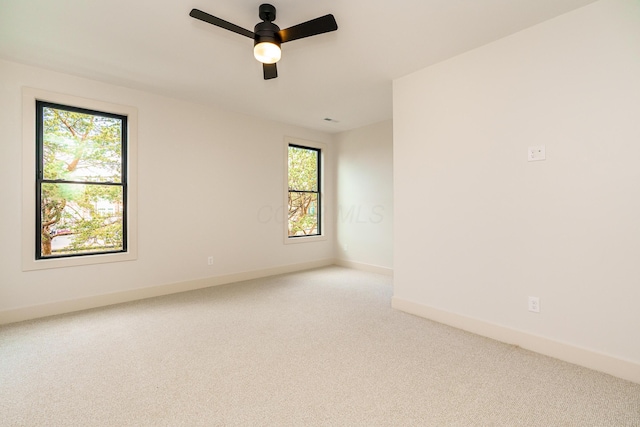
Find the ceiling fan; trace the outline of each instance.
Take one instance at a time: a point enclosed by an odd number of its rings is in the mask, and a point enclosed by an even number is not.
[[[261,4],[259,8],[259,16],[262,21],[255,26],[253,32],[197,9],[192,9],[189,15],[197,19],[250,38],[254,40],[254,57],[263,64],[263,74],[265,80],[278,77],[276,63],[281,57],[280,44],[286,42],[337,30],[337,24],[333,15],[329,14],[282,30],[273,22],[276,17],[276,8],[270,4]]]

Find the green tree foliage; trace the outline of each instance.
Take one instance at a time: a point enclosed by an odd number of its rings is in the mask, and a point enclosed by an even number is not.
[[[61,253],[84,253],[109,250],[120,250],[123,246],[123,188],[119,185],[104,185],[122,183],[122,119],[49,107],[43,107],[43,134],[42,153],[44,182],[41,186],[41,255],[47,256],[52,254],[52,240],[58,236],[71,236],[70,243]]]
[[[305,235],[313,235],[318,233],[319,214],[318,209],[318,179],[319,151],[291,146],[290,145],[288,153],[288,236]]]

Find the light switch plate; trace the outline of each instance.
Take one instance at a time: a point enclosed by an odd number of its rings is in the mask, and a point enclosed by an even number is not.
[[[546,146],[543,145],[539,146],[532,146],[528,147],[528,161],[538,161],[545,160],[546,158],[545,147]]]

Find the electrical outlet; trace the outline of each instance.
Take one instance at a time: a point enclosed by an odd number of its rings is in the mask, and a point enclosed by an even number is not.
[[[540,311],[540,301],[538,297],[534,297],[530,296],[528,298],[528,310],[532,312],[539,313]]]
[[[213,265],[214,260],[213,257],[214,256],[209,256],[207,260],[207,262],[209,266]]]

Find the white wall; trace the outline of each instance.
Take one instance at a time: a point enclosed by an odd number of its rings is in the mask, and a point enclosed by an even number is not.
[[[284,245],[284,137],[288,136],[327,143],[326,181],[329,211],[325,218],[335,218],[332,206],[335,170],[330,135],[241,115],[213,108],[8,62],[0,62],[0,230],[0,313],[20,308],[128,291],[135,289],[263,270],[333,259],[335,226],[331,220],[325,226],[329,238],[325,241],[292,245]],[[138,261],[26,272],[21,271],[20,250],[22,244],[21,227],[21,86],[25,86],[137,107],[139,120],[138,143]],[[213,268],[207,265],[208,255],[213,255],[215,262]]]
[[[575,361],[589,365],[589,356],[629,362],[626,372],[611,372],[640,382],[640,166],[640,2],[632,0],[604,0],[400,79],[394,82],[395,280],[394,306],[408,308],[486,333],[490,330],[517,331],[561,348],[587,350]],[[546,145],[547,161],[527,162],[527,146]],[[527,296],[541,297],[541,311],[538,315],[527,311]]]
[[[336,254],[341,263],[345,265],[370,269],[385,273],[391,273],[393,266],[393,122],[389,120],[338,134],[335,138],[337,157],[337,225]]]

